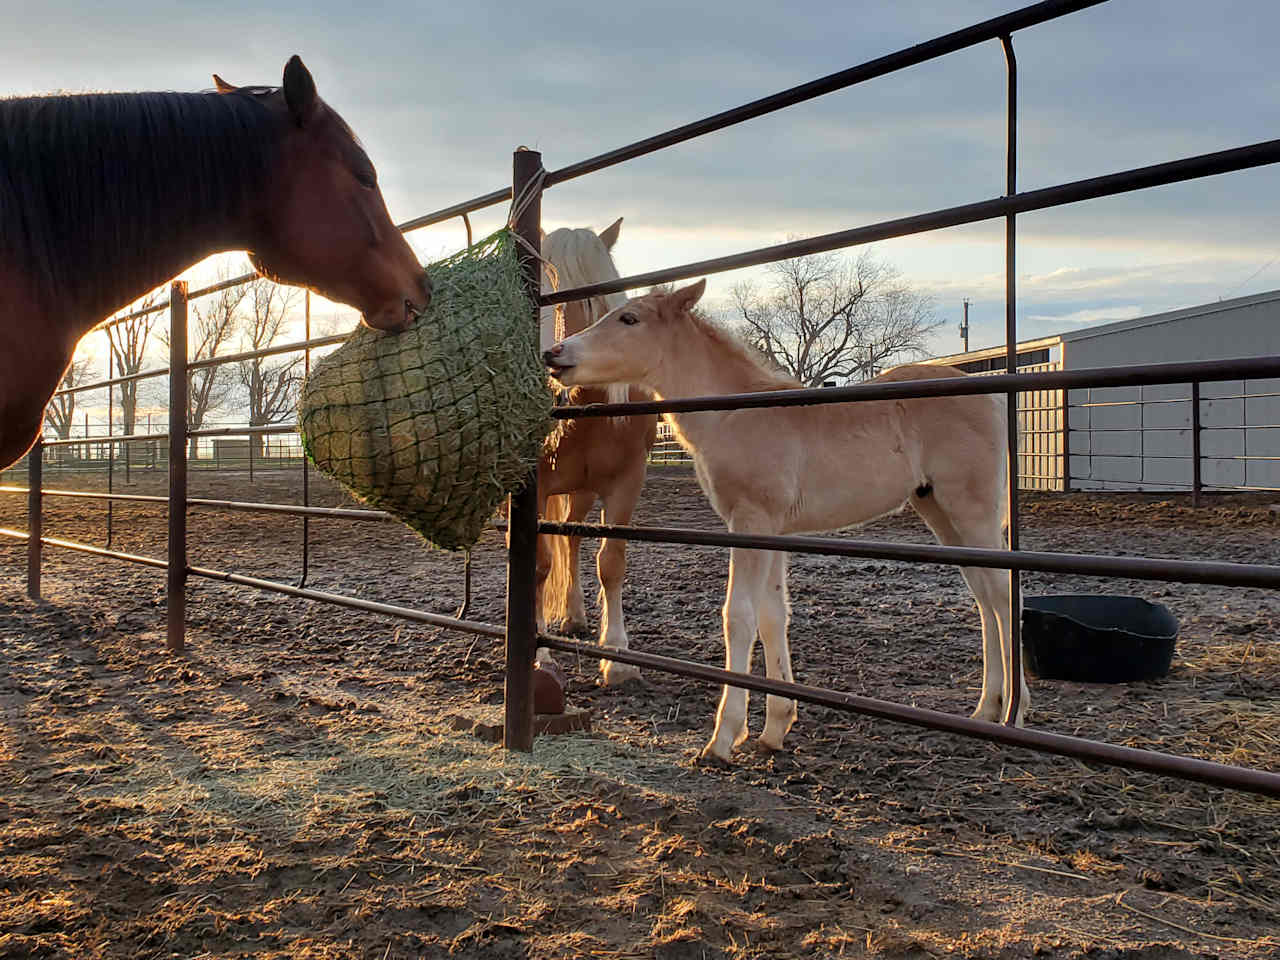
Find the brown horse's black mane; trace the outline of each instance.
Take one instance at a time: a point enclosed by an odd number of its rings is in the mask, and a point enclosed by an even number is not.
[[[37,279],[43,297],[86,300],[94,283],[134,289],[141,252],[198,229],[215,230],[240,211],[251,190],[262,185],[277,144],[279,126],[263,98],[272,88],[247,88],[234,94],[190,93],[108,93],[0,99],[0,257]]]

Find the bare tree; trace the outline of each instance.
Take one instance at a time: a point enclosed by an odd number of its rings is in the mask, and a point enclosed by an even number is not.
[[[59,393],[54,396],[46,408],[45,417],[45,425],[53,431],[59,440],[69,440],[71,435],[76,407],[77,393]],[[60,385],[64,390],[85,384],[88,380],[91,362],[88,358],[74,361],[66,371]],[[71,452],[67,446],[56,447],[55,459],[62,464]]]
[[[140,372],[145,361],[149,337],[160,315],[153,312],[122,321],[118,321],[107,327],[113,369],[111,377],[128,376]],[[120,418],[122,433],[127,436],[135,433],[139,381],[131,380],[119,385]],[[149,309],[159,300],[160,291],[153,291],[137,303],[131,313]]]
[[[852,260],[833,252],[769,264],[770,282],[762,293],[750,282],[738,284],[732,289],[733,319],[740,333],[780,368],[805,385],[818,386],[833,380],[868,379],[888,364],[924,355],[926,335],[941,324],[934,318],[931,298],[911,290],[895,267],[878,261],[869,250]]]
[[[289,357],[263,357],[240,361],[238,365],[239,380],[246,392],[250,426],[263,426],[288,420],[293,413],[302,379],[302,357],[296,355]],[[280,336],[288,314],[296,304],[301,292],[296,288],[281,286],[264,279],[257,279],[247,284],[247,301],[242,328],[241,351],[247,352],[265,349],[275,343]],[[262,436],[250,439],[256,451],[262,451]]]
[[[192,303],[193,320],[188,331],[188,348],[191,361],[213,358],[236,334],[241,306],[248,292],[247,285],[242,284],[221,291],[210,301]],[[233,379],[224,366],[206,366],[188,372],[188,403],[187,418],[188,430],[200,430],[212,414],[226,404],[234,389]],[[218,270],[218,282],[228,280],[234,274],[226,264]],[[188,459],[195,459],[198,451],[198,438],[190,437]],[[167,332],[159,335],[159,339],[168,347],[169,337]],[[236,271],[234,276],[246,272],[246,266]]]
[[[66,440],[70,438],[76,406],[76,393],[61,393],[54,396],[46,408],[45,423],[55,434],[58,439]],[[87,357],[73,362],[66,372],[60,385],[61,389],[70,389],[87,383],[91,362]]]

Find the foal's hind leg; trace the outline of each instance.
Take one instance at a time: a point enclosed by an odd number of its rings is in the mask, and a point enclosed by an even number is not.
[[[626,632],[622,601],[622,589],[626,568],[626,540],[604,539],[597,554],[597,570],[601,586],[600,591],[601,624],[599,645],[624,650],[628,649],[628,637]],[[630,522],[640,494],[645,474],[643,460],[639,470],[621,480],[605,494],[602,509],[602,522],[615,525],[625,525]],[[640,671],[636,666],[615,661],[601,660],[602,683],[607,686],[615,686],[640,677]]]
[[[790,611],[787,590],[787,568],[788,554],[778,551],[773,554],[759,605],[758,631],[764,649],[766,672],[770,678],[791,682],[793,678],[787,632]],[[780,750],[785,736],[797,717],[796,702],[790,698],[769,694],[766,701],[766,723],[758,742],[768,750]]]
[[[1005,705],[1012,693],[1011,654],[1012,627],[1011,622],[1009,576],[1006,571],[989,568],[961,567],[960,571],[975,598],[981,619],[983,640],[983,684],[978,704],[972,715],[976,718],[997,723],[1004,717]],[[947,495],[949,491],[936,488],[924,497],[911,496],[912,505],[943,545],[959,545],[998,549],[1003,548],[1002,523],[1003,511],[998,503],[982,503],[972,500],[957,501]],[[1021,726],[1029,701],[1029,692],[1022,678],[1020,704],[1016,722]]]

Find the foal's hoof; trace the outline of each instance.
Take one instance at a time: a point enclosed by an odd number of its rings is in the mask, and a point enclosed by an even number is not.
[[[712,751],[710,744],[701,750],[693,759],[694,766],[709,769],[728,770],[732,768],[732,763],[728,758],[722,757]]]
[[[754,741],[754,750],[760,757],[770,758],[781,752],[783,748],[781,744],[775,745],[768,743],[763,736]]]
[[[627,684],[638,683],[642,680],[641,670],[633,665],[609,660],[601,660],[601,668],[600,685],[607,687],[620,687]]]

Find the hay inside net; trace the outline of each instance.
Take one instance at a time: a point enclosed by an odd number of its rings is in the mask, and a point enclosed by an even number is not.
[[[337,350],[316,364],[303,388],[299,405],[299,428],[305,450],[315,465],[360,499],[395,515],[429,541],[448,550],[471,547],[505,496],[521,485],[535,465],[550,427],[554,399],[537,353],[538,333],[532,301],[525,292],[513,234],[505,228],[456,255],[427,267],[434,287],[430,308],[405,332],[391,335],[361,326]]]

